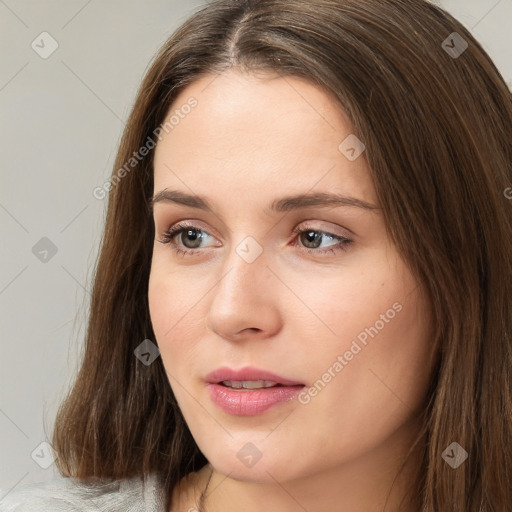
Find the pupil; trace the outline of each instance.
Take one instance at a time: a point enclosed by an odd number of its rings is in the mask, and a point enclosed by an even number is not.
[[[303,234],[306,238],[307,242],[303,245],[310,246],[307,244],[312,244],[313,248],[318,248],[319,244],[318,243],[322,235],[321,234],[314,231],[310,231],[308,232],[304,232]]]
[[[190,230],[185,231],[187,239],[189,236],[192,240],[192,246],[188,248],[196,248],[200,245],[201,237],[202,236],[198,235],[198,231],[190,229]]]

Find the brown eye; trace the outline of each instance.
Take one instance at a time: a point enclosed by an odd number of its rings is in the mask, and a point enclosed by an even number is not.
[[[170,245],[173,251],[178,254],[190,254],[198,252],[198,249],[201,249],[201,242],[211,236],[205,231],[196,226],[185,224],[177,224],[164,233],[158,241],[161,243]]]
[[[337,235],[320,230],[313,229],[305,227],[307,228],[295,229],[294,232],[297,233],[297,237],[303,250],[307,251],[308,253],[317,254],[334,253],[340,250],[347,250],[348,247],[353,241],[341,235]],[[336,242],[329,245],[322,249],[319,248],[325,240],[330,240]]]
[[[179,231],[175,236],[180,239],[181,243],[187,248],[194,249],[199,247],[203,238],[203,236],[197,233],[202,233],[202,231],[197,229],[191,229],[187,228]],[[188,241],[190,241],[190,245],[188,245]]]

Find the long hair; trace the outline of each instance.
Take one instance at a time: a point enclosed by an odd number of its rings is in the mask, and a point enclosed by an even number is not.
[[[154,234],[150,205],[153,188],[153,150],[133,166],[132,155],[155,138],[177,94],[199,77],[233,68],[248,72],[265,71],[304,78],[333,95],[347,113],[359,138],[367,145],[365,153],[390,238],[431,301],[438,357],[429,387],[424,416],[421,475],[415,491],[425,512],[505,511],[512,506],[512,182],[512,100],[507,85],[487,54],[464,26],[440,8],[424,0],[215,0],[199,10],[172,35],[155,57],[141,85],[122,138],[111,179],[105,227],[95,273],[83,360],[75,384],[58,412],[53,437],[59,471],[66,476],[118,479],[157,471],[170,494],[179,480],[207,462],[195,443],[175,400],[160,358],[147,367],[133,353],[142,340],[154,338],[149,313],[147,293]],[[454,470],[441,455],[455,441],[468,453],[468,459]]]

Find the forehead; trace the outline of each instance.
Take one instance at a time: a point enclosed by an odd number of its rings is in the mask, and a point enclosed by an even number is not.
[[[339,144],[353,133],[353,128],[346,114],[333,97],[304,79],[288,76],[242,74],[236,71],[229,71],[218,75],[205,75],[182,90],[173,103],[166,116],[166,120],[173,116],[176,122],[157,145],[154,163],[155,191],[186,186],[194,193],[205,195],[224,190],[239,194],[249,189],[254,194],[269,194],[276,188],[290,192],[304,192],[316,184],[324,190],[336,188],[339,193],[352,193],[369,202],[376,201],[364,154],[350,162],[340,151]],[[196,102],[194,109],[184,107],[192,97]]]

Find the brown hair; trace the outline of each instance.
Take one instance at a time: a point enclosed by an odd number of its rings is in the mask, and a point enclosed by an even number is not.
[[[511,203],[504,191],[512,185],[512,103],[510,91],[488,55],[461,24],[437,6],[423,0],[222,0],[211,2],[186,21],[163,46],[143,80],[121,142],[114,170],[122,167],[162,122],[179,91],[205,73],[219,73],[233,66],[247,72],[261,70],[305,78],[334,95],[353,123],[354,131],[367,147],[365,153],[390,237],[431,301],[438,357],[424,413],[423,462],[417,488],[418,503],[428,512],[504,511],[512,505],[512,228]],[[147,367],[134,356],[134,350],[145,338],[154,339],[148,308],[147,292],[154,233],[150,204],[153,188],[152,152],[111,188],[102,245],[96,268],[83,362],[75,383],[57,416],[53,440],[59,470],[64,476],[122,478],[153,472],[160,474],[170,495],[179,479],[207,462],[195,443],[177,405],[160,358]],[[470,454],[466,462],[454,470],[440,456],[454,440]],[[445,46],[454,46],[454,31],[469,45],[461,55],[450,54]]]

